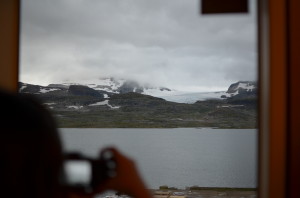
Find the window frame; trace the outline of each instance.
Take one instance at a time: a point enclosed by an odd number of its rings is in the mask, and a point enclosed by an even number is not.
[[[299,144],[300,136],[300,127],[298,123],[300,109],[297,101],[300,101],[299,91],[296,89],[300,87],[300,79],[297,74],[300,74],[298,67],[300,60],[296,53],[300,51],[299,38],[299,23],[296,22],[300,12],[299,0],[258,0],[258,27],[259,43],[258,47],[259,57],[258,63],[259,67],[259,127],[260,131],[259,140],[259,177],[258,181],[259,191],[259,197],[264,198],[275,198],[300,197],[298,188],[300,175],[299,170],[300,164],[297,156],[300,152]],[[0,87],[13,92],[17,92],[18,88],[19,39],[20,0],[2,0],[0,6]]]

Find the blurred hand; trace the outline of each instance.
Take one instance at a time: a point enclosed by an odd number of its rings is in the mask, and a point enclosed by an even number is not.
[[[119,192],[120,193],[128,195],[137,198],[149,198],[151,197],[149,192],[146,188],[137,170],[133,161],[127,157],[126,157],[122,154],[117,149],[113,148],[108,148],[101,151],[101,155],[102,155],[106,152],[107,152],[112,154],[112,158],[116,163],[115,174],[110,178],[105,181],[101,184],[100,184],[95,193],[100,193],[107,190],[114,190]]]

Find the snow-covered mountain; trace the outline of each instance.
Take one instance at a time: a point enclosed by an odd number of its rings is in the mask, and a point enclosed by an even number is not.
[[[88,80],[78,82],[74,83],[70,83],[52,84],[48,85],[48,87],[55,88],[59,87],[63,87],[67,88],[71,85],[83,85],[98,91],[103,91],[116,94],[132,92],[141,93],[145,94],[149,92],[150,93],[154,92],[153,93],[157,94],[157,93],[170,91],[172,90],[164,87],[155,87],[148,85],[143,85],[135,81],[131,80],[120,79],[112,78],[104,78],[100,79],[97,79],[92,81]]]
[[[104,78],[91,81],[82,81],[73,83],[50,84],[47,86],[33,85],[24,83],[20,83],[20,87],[19,91],[22,93],[43,94],[49,92],[61,90],[70,91],[70,87],[74,87],[74,85],[86,86],[85,92],[96,94],[92,91],[96,91],[103,95],[103,98],[109,98],[110,95],[115,94],[119,94],[133,92],[165,99],[165,100],[173,102],[182,103],[192,103],[209,99],[223,99],[233,97],[239,95],[243,95],[256,94],[257,87],[256,82],[246,81],[240,81],[236,83],[230,85],[227,91],[211,92],[191,92],[179,91],[163,87],[156,87],[148,85],[142,85],[136,81],[120,79],[110,78]]]
[[[237,96],[243,96],[248,95],[246,96],[252,95],[256,95],[257,93],[257,82],[253,81],[239,81],[236,83],[231,84],[226,92],[227,93],[221,96],[224,98],[225,98]]]
[[[99,91],[103,91],[115,94],[126,93],[131,92],[135,92],[156,97],[162,98],[168,101],[182,103],[194,103],[197,101],[201,101],[209,99],[220,99],[222,95],[226,94],[226,91],[212,92],[193,92],[179,91],[174,89],[170,89],[165,87],[156,87],[148,85],[142,85],[135,81],[129,80],[120,79],[112,78],[102,78],[104,79],[99,79],[91,81],[82,81],[78,83],[62,83],[59,87],[68,87],[71,85],[84,85]],[[51,84],[47,87],[55,88],[59,84]]]

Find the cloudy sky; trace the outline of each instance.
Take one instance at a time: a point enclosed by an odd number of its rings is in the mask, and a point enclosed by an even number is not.
[[[199,14],[200,0],[22,0],[22,8],[20,78],[22,82],[45,85],[50,83],[77,82],[107,77],[112,77],[136,80],[146,83],[182,90],[197,91],[211,91],[226,90],[230,84],[242,80],[257,80],[256,19],[254,0],[250,0],[250,14],[204,15]]]

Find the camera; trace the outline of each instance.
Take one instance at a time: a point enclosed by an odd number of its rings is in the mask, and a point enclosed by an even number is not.
[[[100,184],[109,178],[116,177],[116,167],[117,165],[114,159],[113,153],[109,151],[105,151],[100,157],[100,159],[95,159],[87,157],[79,153],[69,153],[65,155],[64,159],[61,182],[63,187],[68,188],[72,190],[78,190],[86,192],[92,192]]]

